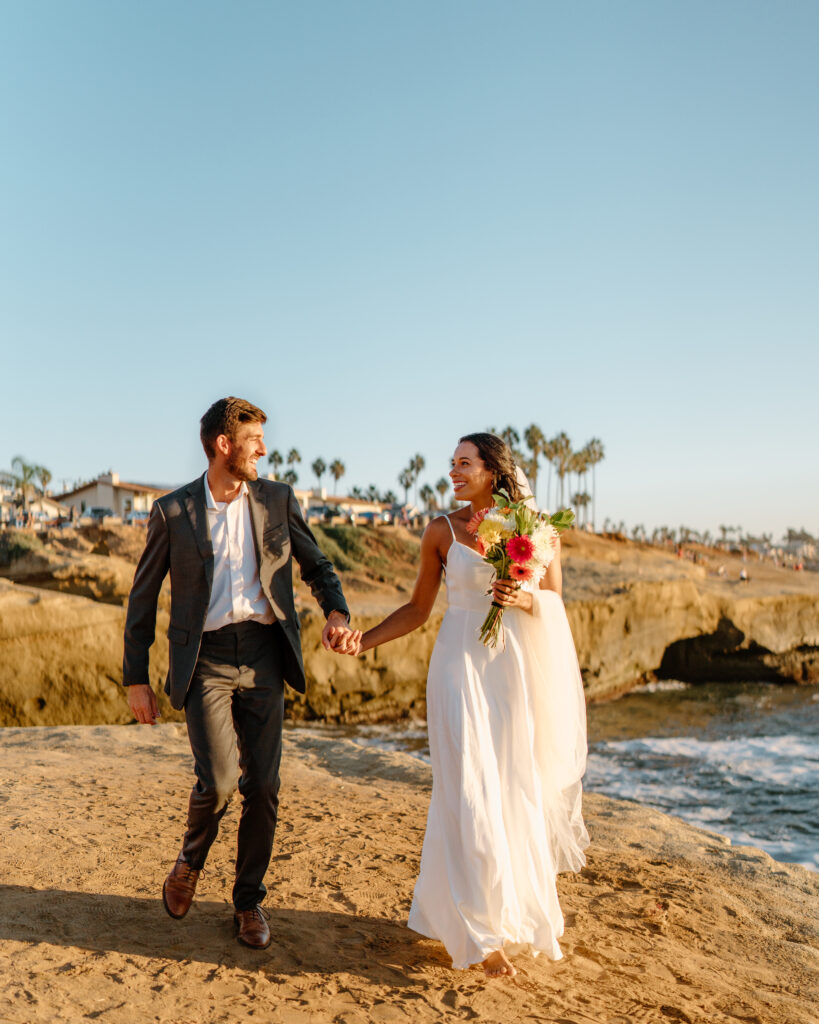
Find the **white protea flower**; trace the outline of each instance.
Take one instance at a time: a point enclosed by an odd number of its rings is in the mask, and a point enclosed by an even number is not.
[[[546,568],[550,564],[554,557],[556,550],[556,543],[558,536],[558,532],[549,524],[544,524],[535,530],[532,536],[532,540],[534,544],[536,559]]]

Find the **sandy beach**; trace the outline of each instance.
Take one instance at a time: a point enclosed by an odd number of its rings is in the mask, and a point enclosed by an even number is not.
[[[408,931],[405,922],[420,854],[430,782],[428,768],[407,755],[383,753],[306,730],[288,730],[284,753],[281,819],[268,884],[273,945],[262,953],[241,948],[233,938],[230,901],[237,807],[228,810],[192,910],[182,922],[167,918],[159,897],[162,880],[179,847],[190,781],[190,755],[184,726],[168,724],[154,728],[91,726],[1,730],[0,742],[4,836],[0,851],[0,1020],[4,1024],[96,1020],[111,1024],[209,1024],[259,1020],[296,1024],[432,1021],[542,1022],[552,1024],[627,1024],[648,1022],[812,1024],[819,995],[819,876],[638,805],[588,794],[584,805],[592,841],[583,873],[561,876],[559,887],[566,923],[562,962],[519,957],[517,978],[487,982],[479,969],[454,973],[442,946]]]

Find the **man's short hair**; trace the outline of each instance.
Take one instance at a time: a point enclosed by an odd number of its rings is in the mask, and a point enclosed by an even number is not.
[[[200,420],[200,438],[208,459],[215,458],[215,441],[219,435],[226,435],[230,441],[235,441],[237,429],[241,423],[265,423],[268,417],[262,410],[246,400],[231,396],[219,400],[212,404]]]

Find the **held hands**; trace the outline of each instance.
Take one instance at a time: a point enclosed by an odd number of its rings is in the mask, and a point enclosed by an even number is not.
[[[495,580],[492,587],[493,601],[504,608],[516,607],[527,612],[531,612],[533,607],[533,597],[531,592],[521,589],[518,582],[508,579]]]
[[[360,653],[360,645],[362,634],[360,630],[354,630],[350,628],[344,615],[338,611],[333,611],[329,615],[322,634],[322,642],[324,647],[337,653],[355,656]]]

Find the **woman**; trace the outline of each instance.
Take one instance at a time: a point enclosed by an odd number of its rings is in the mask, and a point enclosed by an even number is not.
[[[504,488],[513,500],[521,497],[512,452],[500,438],[486,432],[463,436],[454,453],[450,475],[457,500],[470,504],[429,524],[422,538],[420,569],[411,600],[362,636],[360,650],[368,650],[418,628],[429,616],[445,573],[449,605],[431,658],[427,687],[428,724],[433,777],[433,786],[420,870],[408,923],[415,931],[444,943],[457,969],[481,962],[488,977],[516,974],[510,955],[524,951],[562,958],[557,940],[564,928],[555,885],[557,871],[581,867],[588,838],[581,816],[581,782],[586,756],[585,703],[575,652],[562,601],[559,547],[539,587],[492,579],[493,572],[478,553],[466,526],[473,514],[493,504],[493,494]],[[482,646],[477,634],[490,605],[489,593],[504,609],[504,643],[493,649]]]

